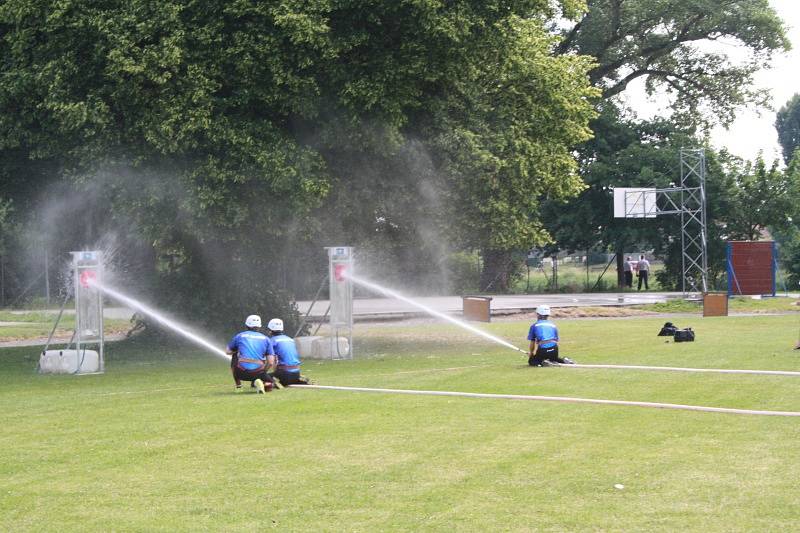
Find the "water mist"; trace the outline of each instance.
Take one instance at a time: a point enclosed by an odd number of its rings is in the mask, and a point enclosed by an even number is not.
[[[418,308],[427,313],[438,318],[445,320],[459,327],[479,336],[513,350],[524,353],[528,353],[506,341],[477,328],[469,324],[444,313],[435,310],[401,294],[371,281],[355,276],[348,272],[345,275],[354,282],[369,289],[403,301]]]
[[[137,300],[118,291],[96,280],[92,279],[90,283],[97,288],[112,298],[154,319],[164,326],[177,333],[214,354],[230,361],[230,356],[218,346],[193,332],[186,326],[178,322],[167,317],[158,311]]]

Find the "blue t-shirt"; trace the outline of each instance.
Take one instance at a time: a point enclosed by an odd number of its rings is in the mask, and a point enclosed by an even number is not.
[[[272,346],[275,354],[277,356],[279,365],[290,366],[299,366],[301,363],[295,342],[292,338],[283,334],[282,334],[271,337]],[[289,371],[294,371],[299,372],[299,368],[295,369],[283,369]]]
[[[539,320],[531,326],[529,331],[528,338],[529,341],[536,340],[539,345],[543,348],[549,348],[554,346],[558,343],[553,341],[559,341],[557,326],[548,320]]]
[[[267,355],[274,355],[272,344],[267,336],[257,331],[251,330],[246,330],[235,335],[228,345],[228,350],[238,353],[238,365],[245,370],[257,370],[264,367]]]

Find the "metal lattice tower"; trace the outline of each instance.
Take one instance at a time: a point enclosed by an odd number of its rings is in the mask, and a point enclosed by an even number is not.
[[[706,172],[704,149],[680,149],[680,168],[681,176],[680,187],[657,190],[660,207],[657,214],[679,214],[681,229],[682,271],[682,290],[685,296],[691,293],[703,293],[708,291],[707,236],[706,207],[706,194],[705,190]]]
[[[708,292],[708,285],[706,202],[705,185],[706,172],[705,155],[703,149],[682,149],[680,153],[681,161],[681,232],[682,256],[683,292]]]
[[[705,187],[706,175],[705,155],[703,149],[680,149],[680,167],[681,177],[680,186],[661,189],[652,188],[648,189],[639,188],[623,189],[622,214],[617,214],[615,209],[615,216],[626,218],[647,218],[669,214],[680,215],[682,261],[682,289],[684,294],[708,292],[706,197]]]

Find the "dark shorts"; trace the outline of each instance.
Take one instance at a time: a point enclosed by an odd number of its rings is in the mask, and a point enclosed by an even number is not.
[[[299,371],[290,371],[278,369],[271,375],[276,379],[284,386],[289,386],[295,384],[306,384],[308,383],[306,379],[302,377]]]
[[[531,366],[538,366],[545,360],[562,363],[565,361],[558,357],[558,345],[556,345],[551,347],[545,348],[538,347],[535,355],[529,358],[528,364]]]
[[[246,371],[236,366],[232,367],[233,377],[238,380],[252,382],[257,379],[261,379],[266,384],[272,384],[272,378],[266,371],[266,369],[262,369],[257,371]]]

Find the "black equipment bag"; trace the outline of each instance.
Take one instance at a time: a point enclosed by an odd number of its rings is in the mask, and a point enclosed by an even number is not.
[[[672,336],[676,334],[677,328],[675,325],[670,322],[666,322],[658,334],[658,336]]]
[[[686,328],[681,330],[677,330],[674,335],[674,342],[693,342],[695,339],[695,334],[691,328]]]

